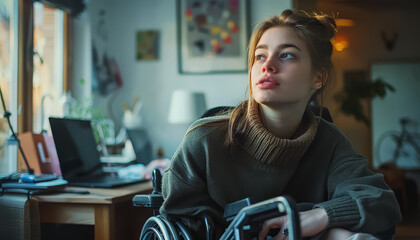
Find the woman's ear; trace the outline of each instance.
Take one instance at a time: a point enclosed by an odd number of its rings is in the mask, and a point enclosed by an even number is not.
[[[328,76],[328,74],[326,70],[324,69],[317,71],[314,77],[313,88],[317,90],[323,87],[326,83]]]

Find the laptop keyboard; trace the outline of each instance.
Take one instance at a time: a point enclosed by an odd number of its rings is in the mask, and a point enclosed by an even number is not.
[[[79,177],[76,179],[74,179],[70,182],[117,182],[125,180],[130,180],[128,179],[123,179],[116,177],[114,177],[114,178],[109,175],[104,175],[102,176],[93,176]]]

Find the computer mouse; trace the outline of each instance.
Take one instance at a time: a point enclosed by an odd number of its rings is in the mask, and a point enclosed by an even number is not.
[[[21,182],[26,183],[32,183],[34,182],[36,178],[35,175],[29,174],[24,174],[21,178]]]

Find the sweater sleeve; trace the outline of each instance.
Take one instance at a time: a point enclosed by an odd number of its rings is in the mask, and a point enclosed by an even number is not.
[[[200,130],[195,129],[187,134],[180,146],[174,155],[168,168],[163,174],[162,185],[162,192],[164,199],[164,203],[160,209],[160,212],[165,215],[179,218],[190,228],[195,239],[199,239],[202,237],[197,235],[201,232],[205,232],[204,225],[201,215],[204,213],[210,216],[214,222],[216,226],[222,225],[222,219],[220,219],[223,210],[212,200],[208,193],[206,182],[206,148],[204,133]]]
[[[367,168],[368,163],[366,158],[355,153],[347,138],[342,145],[337,148],[338,155],[331,162],[327,183],[328,187],[328,201],[317,204],[315,207],[320,207],[325,209],[329,218],[329,227],[342,227],[350,230],[371,233],[376,233],[384,231],[401,221],[401,215],[398,203],[393,192],[387,185],[382,174],[373,172]]]

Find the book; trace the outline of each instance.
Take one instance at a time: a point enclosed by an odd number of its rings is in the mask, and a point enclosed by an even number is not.
[[[60,178],[58,179],[49,181],[37,182],[27,183],[29,182],[10,182],[1,184],[1,188],[6,189],[15,189],[36,190],[48,190],[60,188],[66,187],[65,186],[69,183],[65,180]]]

